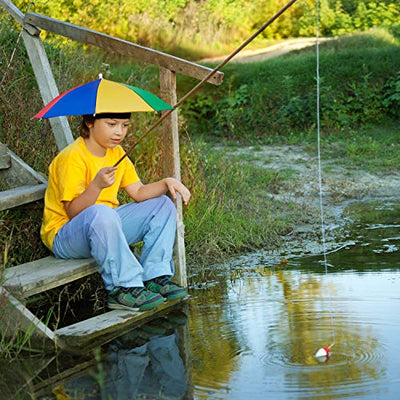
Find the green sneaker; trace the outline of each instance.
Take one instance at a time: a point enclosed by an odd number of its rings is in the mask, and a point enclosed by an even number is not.
[[[162,276],[155,278],[148,281],[144,282],[146,289],[154,293],[158,293],[164,297],[168,300],[173,300],[185,297],[187,294],[185,290],[181,287],[171,282],[169,276]]]
[[[163,303],[164,299],[160,294],[157,294],[142,287],[127,288],[123,287],[118,287],[108,292],[108,308],[113,309],[125,309],[138,311],[142,311],[149,310]]]

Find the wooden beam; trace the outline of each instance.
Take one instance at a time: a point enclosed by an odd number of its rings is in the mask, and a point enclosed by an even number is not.
[[[54,348],[54,332],[49,329],[45,324],[34,315],[20,302],[5,289],[0,286],[0,299],[4,304],[0,310],[2,314],[0,320],[0,331],[4,337],[11,338],[15,336],[16,332],[23,332],[30,337],[31,344],[36,348],[47,347]]]
[[[15,207],[35,201],[40,200],[44,198],[44,194],[47,186],[46,184],[39,184],[37,185],[26,185],[18,187],[13,189],[5,190],[0,192],[0,211],[8,209]]]
[[[1,143],[0,144],[0,169],[9,169],[11,166],[11,158],[7,151],[7,147]]]
[[[46,104],[59,95],[59,92],[52,73],[50,65],[42,42],[40,38],[32,36],[23,31],[22,35],[36,78],[44,104]],[[66,117],[58,117],[56,118],[51,118],[50,122],[55,138],[58,149],[59,151],[74,141],[69,124]]]
[[[185,301],[187,298],[168,301],[166,301],[154,309],[146,311],[113,310],[66,327],[61,328],[55,331],[55,341],[58,346],[68,351],[81,353],[82,351],[86,352],[93,348],[112,340],[138,325],[142,325],[152,319],[169,309]]]
[[[163,121],[162,140],[162,151],[164,172],[165,176],[171,176],[181,181],[179,144],[178,120],[177,109]],[[182,211],[182,200],[179,195],[175,203],[177,210],[177,229],[174,252],[175,274],[175,280],[182,286],[187,287],[186,260],[184,238],[184,227]],[[176,92],[176,74],[168,69],[160,67],[160,92],[161,98],[169,104],[176,104],[177,99]]]
[[[7,147],[7,153],[10,155],[12,163],[12,168],[14,168],[17,170],[17,174],[21,177],[23,171],[28,175],[33,178],[34,182],[42,183],[47,185],[47,181],[45,177],[44,177],[39,173],[37,172],[27,164],[18,156],[9,149]]]
[[[18,23],[23,26],[26,31],[35,36],[39,36],[40,32],[40,30],[36,28],[36,27],[29,24],[25,24],[24,19],[24,15],[11,1],[7,0],[0,0],[0,4]]]
[[[211,69],[189,61],[176,57],[124,40],[107,35],[102,33],[35,13],[27,13],[24,20],[25,22],[39,27],[47,31],[67,37],[74,40],[99,47],[115,53],[127,56],[131,56],[144,62],[166,68],[172,71],[201,80],[205,77],[212,71]],[[218,72],[207,81],[215,85],[221,85],[224,75],[222,72]]]

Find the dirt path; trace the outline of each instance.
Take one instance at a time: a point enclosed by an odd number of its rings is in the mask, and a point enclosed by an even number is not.
[[[254,50],[243,50],[232,59],[231,62],[242,63],[255,62],[264,60],[276,57],[287,53],[291,51],[313,46],[317,43],[315,38],[296,38],[292,39],[285,40],[277,44],[260,49]],[[222,56],[220,57],[208,58],[200,60],[199,63],[206,62],[219,62],[224,60],[226,56]],[[320,43],[329,40],[333,40],[330,38],[320,38]]]

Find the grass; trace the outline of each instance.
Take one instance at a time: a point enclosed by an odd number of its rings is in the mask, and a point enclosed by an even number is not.
[[[185,212],[187,248],[189,258],[198,263],[206,263],[223,259],[230,255],[253,250],[260,247],[273,249],[279,246],[281,236],[289,231],[300,214],[300,210],[291,205],[271,199],[268,193],[281,183],[282,176],[275,171],[255,166],[227,156],[219,151],[212,150],[203,144],[202,150],[201,165],[197,170],[203,174],[203,178],[198,180],[199,185],[194,188],[193,201]],[[292,208],[293,213],[288,214],[287,208]]]
[[[182,106],[182,117],[186,120],[191,132],[208,132],[208,141],[232,141],[243,144],[272,143],[287,143],[294,139],[304,140],[315,129],[316,119],[316,85],[315,76],[316,60],[315,51],[300,50],[294,54],[249,64],[229,64],[222,70],[225,74],[225,83],[220,87],[204,86],[201,91]],[[324,133],[334,134],[381,124],[390,119],[399,120],[400,98],[400,51],[399,40],[387,30],[372,30],[367,34],[354,35],[325,43],[321,47],[320,60],[321,120]],[[183,93],[192,83],[186,79],[182,79]],[[386,39],[382,32],[388,33]]]

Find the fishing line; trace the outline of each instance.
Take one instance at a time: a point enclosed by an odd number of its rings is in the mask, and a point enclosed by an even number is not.
[[[320,214],[321,234],[323,253],[323,263],[326,276],[328,273],[327,252],[326,248],[325,227],[323,203],[322,171],[321,160],[321,137],[320,114],[320,51],[319,47],[320,39],[320,4],[319,0],[316,0],[316,87],[316,96],[317,134],[317,143],[318,165],[318,175],[319,197]],[[330,348],[334,345],[336,339],[333,322],[332,308],[330,304],[329,308],[332,339],[332,344],[329,346],[318,350],[316,356],[321,352],[321,355],[328,356]]]

